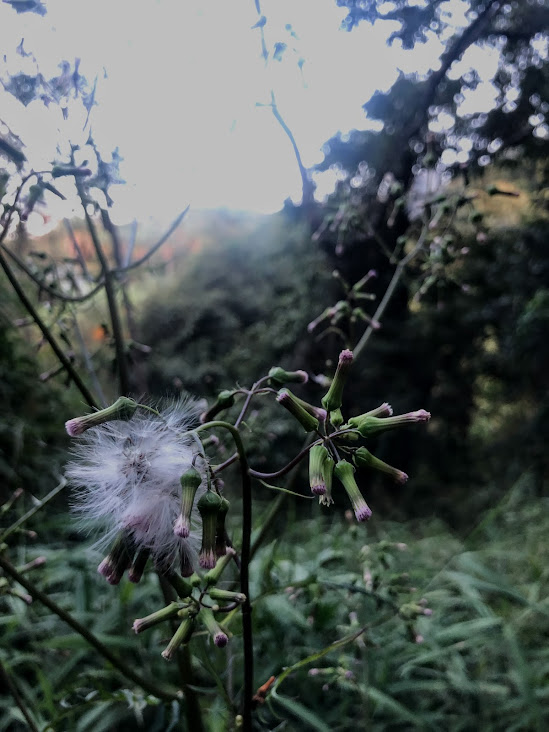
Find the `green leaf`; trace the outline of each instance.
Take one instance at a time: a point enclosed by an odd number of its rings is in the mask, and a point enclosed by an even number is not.
[[[288,712],[305,724],[311,728],[320,732],[331,732],[331,728],[326,725],[319,717],[300,703],[287,697],[281,696],[275,692],[270,696]]]

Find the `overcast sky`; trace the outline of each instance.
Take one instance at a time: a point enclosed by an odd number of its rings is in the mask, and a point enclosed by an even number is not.
[[[256,105],[268,102],[271,88],[276,92],[279,108],[295,135],[306,166],[322,160],[321,146],[334,133],[367,126],[361,106],[376,89],[387,89],[395,80],[398,68],[427,72],[443,48],[436,39],[412,55],[395,46],[388,48],[385,41],[391,27],[362,25],[349,34],[339,29],[345,13],[333,0],[264,0],[262,7],[268,21],[265,27],[267,45],[284,40],[289,46],[281,61],[271,60],[266,67],[261,57],[260,32],[251,28],[258,19],[253,0],[159,0],[139,3],[134,0],[50,0],[46,17],[15,13],[8,5],[0,4],[0,43],[12,69],[14,63],[31,70],[31,61],[16,57],[15,48],[23,37],[25,49],[34,53],[45,76],[58,74],[57,65],[62,58],[81,58],[81,72],[91,79],[98,75],[97,105],[92,112],[91,125],[96,139],[105,151],[118,145],[123,158],[122,173],[128,184],[116,191],[116,217],[121,223],[134,217],[168,219],[188,203],[196,207],[223,207],[264,212],[278,211],[286,197],[300,198],[300,180],[290,143],[268,109]],[[26,110],[3,93],[0,114],[26,142],[28,156],[35,167],[46,165],[55,157],[55,145],[60,138],[84,143],[88,132],[82,130],[83,118],[73,113],[65,123],[57,108],[46,110],[40,102],[32,102]],[[464,22],[462,0],[451,1],[457,25]],[[296,38],[289,34],[285,24],[290,24]],[[483,57],[482,64],[491,66],[489,57]]]

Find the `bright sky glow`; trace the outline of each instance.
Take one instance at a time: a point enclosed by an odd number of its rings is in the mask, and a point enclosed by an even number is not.
[[[34,53],[45,76],[57,75],[59,60],[81,58],[81,71],[91,80],[98,74],[97,106],[92,111],[91,124],[94,136],[105,153],[118,146],[123,157],[122,174],[128,183],[115,192],[115,218],[122,223],[133,218],[169,220],[188,203],[195,207],[218,207],[267,212],[278,210],[287,196],[300,199],[301,183],[291,146],[269,109],[256,104],[267,103],[274,88],[280,110],[295,135],[306,167],[322,160],[321,145],[336,132],[367,126],[361,106],[376,89],[387,89],[396,79],[398,68],[426,73],[442,49],[438,38],[411,54],[385,44],[390,24],[371,26],[364,24],[350,34],[338,29],[345,12],[332,0],[264,0],[261,7],[267,18],[265,31],[268,48],[281,39],[289,44],[281,61],[262,62],[259,30],[250,28],[258,20],[253,0],[159,0],[141,3],[134,0],[50,0],[46,17],[15,13],[8,5],[0,4],[0,42],[4,53],[24,70],[27,60],[16,57],[15,48],[23,37],[25,49]],[[1,116],[25,142],[27,155],[36,169],[53,161],[57,142],[62,138],[84,144],[89,131],[83,131],[84,116],[71,115],[65,122],[57,108],[46,109],[40,102],[32,102],[26,110],[4,92]],[[458,25],[464,23],[462,0],[448,2]],[[477,50],[471,64],[485,64],[491,55]],[[285,27],[289,22],[298,39],[291,37]],[[297,61],[305,59],[302,70]]]

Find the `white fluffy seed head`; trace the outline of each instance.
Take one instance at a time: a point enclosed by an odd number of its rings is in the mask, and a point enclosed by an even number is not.
[[[84,432],[73,449],[73,458],[66,467],[66,476],[76,490],[73,500],[73,508],[88,528],[101,527],[103,538],[97,544],[108,544],[120,530],[129,531],[136,547],[149,549],[155,561],[162,566],[174,565],[184,557],[196,567],[200,540],[200,517],[197,510],[193,509],[192,522],[196,530],[184,539],[174,533],[174,526],[181,511],[181,475],[193,466],[205,475],[204,460],[196,457],[196,446],[191,438],[180,436],[197,420],[197,412],[192,403],[174,403],[161,411],[161,417],[139,409],[130,421],[110,421]],[[196,494],[196,501],[205,489],[203,484]]]

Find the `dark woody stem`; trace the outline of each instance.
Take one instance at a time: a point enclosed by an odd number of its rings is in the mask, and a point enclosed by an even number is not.
[[[20,301],[42,333],[45,339],[49,344],[61,364],[82,395],[89,406],[93,408],[98,408],[98,404],[72,364],[63,351],[49,328],[39,314],[37,310],[29,299],[13,273],[4,255],[0,251],[0,265],[4,271],[13,289]]]
[[[120,391],[121,395],[128,395],[130,386],[128,368],[124,346],[124,338],[114,286],[114,276],[105,255],[93,221],[87,209],[85,192],[82,184],[75,179],[78,194],[82,204],[87,225],[97,257],[99,261],[104,279],[104,284],[111,323],[116,355],[116,359],[119,379]]]
[[[250,596],[249,595],[249,567],[251,556],[252,511],[252,496],[251,475],[245,450],[239,430],[228,422],[220,421],[211,421],[196,428],[195,432],[219,427],[229,431],[233,439],[239,458],[242,481],[242,535],[240,581],[240,592],[245,595],[246,599],[242,606],[243,650],[244,654],[244,690],[242,704],[243,732],[251,732],[252,726],[252,698],[254,693],[253,676],[253,639]]]

